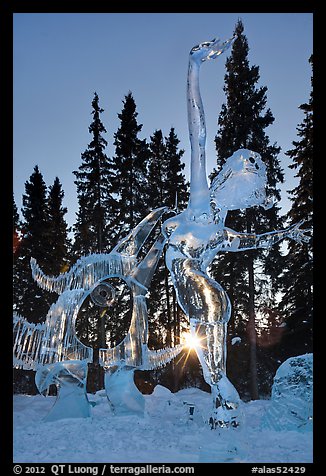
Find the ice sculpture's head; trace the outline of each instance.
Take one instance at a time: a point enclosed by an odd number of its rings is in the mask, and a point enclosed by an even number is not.
[[[207,60],[215,59],[225,51],[231,46],[236,37],[235,34],[233,37],[225,41],[220,40],[219,38],[215,38],[212,40],[203,42],[193,47],[190,52],[190,61],[199,64]]]
[[[211,206],[215,214],[223,211],[249,208],[255,206],[261,205],[266,209],[271,207],[274,204],[266,198],[266,167],[258,153],[245,149],[239,149],[233,155],[228,158],[216,177],[213,181],[210,188],[211,194]]]

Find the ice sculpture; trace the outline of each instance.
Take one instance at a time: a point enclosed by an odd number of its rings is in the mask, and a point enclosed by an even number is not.
[[[109,369],[105,374],[105,387],[108,391],[109,399],[115,414],[123,415],[134,414],[143,415],[145,408],[145,399],[134,383],[134,367],[124,366],[119,366],[116,371],[113,367],[111,372]]]
[[[105,384],[107,395],[116,413],[139,412],[143,409],[143,397],[134,384],[133,376],[135,369],[153,369],[166,364],[181,351],[182,345],[156,351],[147,349],[148,331],[146,296],[148,287],[165,244],[165,239],[162,233],[156,233],[153,244],[143,259],[138,256],[152,234],[160,228],[159,223],[167,208],[163,207],[153,211],[139,223],[126,238],[122,239],[109,254],[93,254],[79,259],[69,271],[56,277],[46,276],[32,257],[31,264],[33,277],[41,288],[60,294],[58,300],[50,307],[44,323],[36,325],[29,323],[22,316],[14,315],[14,367],[19,368],[36,370],[35,380],[40,393],[45,393],[52,383],[58,387],[58,398],[47,420],[60,418],[90,416],[90,411],[86,391],[87,365],[93,358],[93,349],[82,344],[76,336],[75,325],[79,310],[89,295],[93,303],[101,307],[112,306],[116,297],[116,291],[109,278],[120,277],[132,291],[133,304],[132,317],[128,333],[121,343],[113,348],[100,349],[99,356],[100,363],[105,369]]]
[[[281,364],[276,373],[272,387],[271,404],[264,416],[262,422],[262,427],[279,431],[307,431],[312,430],[313,412],[313,354],[306,354],[295,357],[291,357]]]
[[[87,397],[86,388],[87,369],[87,364],[86,360],[80,361],[67,360],[69,361],[58,362],[40,367],[36,373],[35,380],[36,385],[40,393],[45,395],[50,385],[55,384],[59,390],[56,403],[52,408],[46,418],[46,421],[54,421],[63,418],[74,418],[87,417],[91,416],[91,407]]]
[[[116,413],[143,413],[144,399],[135,386],[133,376],[135,369],[153,369],[165,364],[181,352],[183,345],[156,351],[148,350],[148,330],[146,298],[148,287],[163,249],[166,244],[166,263],[171,275],[179,304],[189,319],[191,331],[201,342],[196,348],[206,382],[211,386],[213,401],[210,423],[212,427],[238,426],[240,399],[238,393],[226,376],[226,332],[231,310],[229,298],[223,288],[209,276],[207,269],[218,252],[232,252],[260,248],[268,249],[283,238],[290,238],[301,242],[309,239],[301,228],[302,221],[285,230],[261,234],[236,232],[224,226],[227,211],[258,206],[269,207],[273,204],[266,198],[266,168],[258,153],[245,149],[237,150],[226,162],[209,188],[207,183],[205,151],[206,137],[205,117],[199,87],[199,73],[201,64],[209,59],[215,59],[232,45],[233,38],[224,42],[213,40],[194,47],[190,52],[187,84],[188,122],[191,147],[191,166],[190,197],[187,209],[163,223],[161,232],[155,235],[155,241],[143,259],[138,258],[150,236],[162,220],[167,207],[154,210],[146,217],[109,254],[93,254],[79,259],[69,271],[56,277],[46,276],[32,257],[31,262],[33,277],[42,288],[59,294],[58,300],[50,307],[44,323],[36,325],[29,323],[22,316],[14,315],[14,367],[36,370],[36,386],[44,394],[52,383],[58,387],[58,397],[48,419],[82,416],[89,416],[90,410],[86,392],[87,364],[93,360],[93,350],[80,342],[76,335],[75,324],[80,309],[88,296],[96,306],[107,307],[114,304],[118,292],[110,278],[122,279],[132,292],[133,305],[131,322],[127,336],[116,347],[100,349],[99,360],[105,371],[105,385],[108,398]]]
[[[224,223],[228,210],[242,209],[260,205],[266,208],[272,206],[265,194],[266,168],[259,154],[246,149],[237,150],[226,162],[209,188],[207,184],[205,151],[206,135],[205,116],[199,88],[199,68],[206,60],[216,58],[232,44],[233,38],[224,42],[218,39],[206,42],[192,48],[189,58],[187,89],[189,134],[191,146],[191,174],[189,203],[186,210],[163,223],[163,232],[168,242],[166,254],[166,263],[171,275],[179,304],[189,319],[192,333],[200,340],[200,344],[196,349],[202,367],[205,380],[211,387],[213,402],[213,407],[209,421],[212,428],[234,426],[238,426],[240,399],[238,393],[227,377],[226,372],[226,340],[227,324],[230,317],[231,309],[229,298],[223,288],[209,276],[207,269],[218,252],[232,252],[260,248],[270,248],[273,244],[286,237],[301,241],[307,241],[306,230],[300,230],[301,222],[285,230],[272,232],[259,235],[252,233],[240,233],[225,227]]]

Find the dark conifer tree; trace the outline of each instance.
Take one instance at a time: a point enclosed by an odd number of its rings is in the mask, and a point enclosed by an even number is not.
[[[19,235],[20,235],[21,225],[20,219],[16,203],[14,197],[13,198],[13,248],[14,262],[15,262],[17,257],[19,248],[20,240],[21,239]]]
[[[288,253],[286,259],[286,269],[282,278],[283,286],[283,296],[280,307],[285,318],[286,331],[282,344],[282,351],[285,358],[291,355],[297,355],[312,351],[312,328],[313,306],[313,244],[312,240],[307,243],[300,244],[291,240],[288,245]],[[302,122],[297,128],[298,140],[293,142],[293,148],[286,153],[293,162],[288,166],[296,172],[295,178],[299,181],[297,186],[289,192],[292,205],[287,215],[289,225],[305,220],[304,228],[311,228],[313,215],[313,90],[312,87],[309,102],[299,106],[305,115]],[[313,60],[311,55],[309,60],[312,66]]]
[[[45,272],[50,272],[49,266],[51,259],[47,245],[48,233],[48,218],[46,188],[42,175],[39,170],[38,166],[35,166],[34,171],[29,180],[25,184],[25,193],[23,196],[23,204],[22,213],[24,220],[22,224],[21,240],[18,258],[16,264],[17,281],[14,287],[14,303],[15,311],[23,316],[31,322],[37,323],[42,321],[46,316],[49,306],[54,300],[52,295],[38,287],[32,277],[30,265],[30,258],[34,257]]]
[[[142,128],[142,124],[138,124],[137,119],[138,114],[136,110],[136,105],[131,92],[125,96],[122,112],[117,116],[120,120],[120,126],[114,136],[115,156],[113,159],[115,175],[115,191],[118,195],[118,210],[117,223],[116,227],[118,236],[121,238],[127,234],[143,218],[149,210],[148,200],[147,164],[149,156],[148,146],[145,139],[141,140],[138,136]]]
[[[165,139],[165,170],[164,203],[171,209],[176,209],[176,212],[180,212],[186,208],[188,201],[189,194],[188,189],[188,185],[183,172],[185,165],[182,161],[182,157],[184,153],[184,149],[179,149],[179,140],[173,127],[169,130],[169,134]],[[170,303],[171,313],[170,319],[172,328],[171,333],[173,336],[173,343],[178,344],[180,340],[181,325],[186,319],[177,302],[175,291],[170,278],[167,268],[165,266],[165,284],[167,297]]]
[[[166,174],[165,159],[166,147],[164,143],[163,135],[161,130],[156,130],[150,138],[149,149],[150,153],[148,163],[148,196],[149,206],[154,209],[165,205],[165,178]]]
[[[68,233],[69,229],[64,217],[67,212],[67,208],[63,206],[62,201],[64,196],[64,192],[62,186],[58,177],[56,177],[52,186],[50,186],[48,196],[48,236],[46,245],[47,245],[49,252],[49,272],[53,275],[57,275],[67,270],[69,261],[69,251],[71,244],[68,238]]]
[[[277,156],[280,150],[275,144],[270,146],[265,130],[274,120],[271,110],[266,108],[266,97],[267,87],[256,87],[259,80],[259,66],[249,66],[248,54],[249,50],[247,38],[244,34],[243,24],[240,19],[235,28],[236,38],[233,44],[231,54],[226,63],[225,87],[226,102],[222,107],[218,122],[219,128],[215,140],[216,148],[218,157],[217,161],[218,167],[222,166],[227,158],[240,148],[246,148],[259,153],[267,168],[267,195],[271,198],[280,199],[280,192],[276,185],[283,181],[283,174]],[[277,277],[281,270],[281,264],[279,246],[275,246],[273,250],[268,254],[261,251],[250,251],[243,253],[227,253],[220,255],[213,266],[212,272],[216,280],[221,283],[230,296],[233,308],[233,313],[229,327],[232,335],[237,334],[240,321],[244,319],[248,320],[247,331],[247,336],[242,336],[250,349],[250,393],[252,398],[258,398],[257,366],[256,361],[256,330],[255,317],[257,305],[260,296],[255,281],[255,269],[257,265],[270,273],[267,278],[275,293],[277,286]],[[260,233],[278,228],[282,225],[278,215],[279,208],[275,206],[267,211],[257,207],[243,211],[233,211],[228,214],[226,225],[240,232],[255,232]],[[232,352],[229,361],[232,367]]]
[[[188,184],[183,173],[185,165],[182,161],[184,150],[178,148],[180,142],[172,126],[168,136],[163,138],[162,130],[156,130],[150,139],[149,148],[150,152],[148,164],[148,181],[149,189],[148,193],[149,207],[154,208],[162,206],[166,206],[172,210],[176,208],[181,211],[186,207],[188,198]]]
[[[75,183],[77,187],[77,192],[79,205],[79,209],[77,215],[77,221],[74,227],[75,240],[74,241],[73,250],[76,255],[108,251],[114,242],[115,238],[112,234],[114,230],[112,224],[115,220],[116,206],[116,202],[113,195],[113,181],[112,160],[108,158],[104,151],[108,143],[102,135],[107,132],[99,116],[105,111],[99,105],[99,98],[96,92],[94,96],[92,103],[92,112],[93,120],[89,127],[89,133],[92,134],[92,139],[87,148],[81,155],[82,163],[77,171],[73,172],[76,177]]]
[[[37,165],[29,181],[25,183],[26,193],[23,197],[23,205],[22,212],[24,219],[23,223],[20,222],[17,208],[14,202],[14,260],[13,279],[14,311],[23,316],[29,321],[36,323],[44,321],[50,306],[56,299],[56,295],[41,289],[32,278],[29,258],[34,257],[45,273],[51,275],[59,274],[67,263],[68,244],[67,233],[67,226],[64,220],[66,209],[62,207],[63,192],[58,177],[54,182],[47,198],[47,189]],[[33,380],[33,372],[17,371],[14,374],[15,390],[35,393],[35,388]]]
[[[187,183],[183,172],[185,165],[182,161],[182,157],[184,153],[184,150],[178,148],[180,142],[175,132],[175,128],[171,127],[168,137],[165,137],[165,146],[166,150],[165,154],[166,174],[165,180],[164,203],[172,210],[176,205],[178,210],[183,211],[187,205],[189,195],[188,190],[188,183]]]
[[[151,283],[149,297],[147,301],[149,324],[149,346],[152,348],[160,348],[165,342],[164,335],[168,325],[167,315],[170,315],[171,311],[166,302],[166,295],[164,287],[165,277],[165,263],[161,257]],[[149,149],[148,174],[148,202],[149,208],[153,209],[165,206],[165,180],[166,176],[165,163],[165,157],[166,149],[162,132],[161,130],[156,130],[150,138]]]
[[[107,143],[103,135],[107,132],[100,117],[104,110],[99,106],[99,95],[95,91],[92,103],[92,112],[93,120],[88,128],[92,138],[87,148],[81,155],[82,162],[78,170],[73,172],[76,178],[75,182],[77,189],[79,208],[77,215],[77,221],[74,227],[74,243],[72,248],[75,259],[87,254],[109,252],[115,242],[116,234],[115,222],[116,218],[116,201],[113,190],[114,174],[112,166],[112,160],[104,153]],[[94,348],[94,361],[98,359],[98,349],[106,346],[106,333],[107,317],[101,308],[93,305],[91,301],[87,300],[80,311],[76,323],[77,336],[86,344]],[[97,371],[98,367],[95,372],[96,388],[101,386],[100,379],[102,378]]]
[[[21,281],[22,263],[19,259],[20,253],[21,253],[22,227],[21,221],[15,201],[13,196],[13,311],[18,313],[18,307],[22,305],[23,296],[19,293],[23,292],[23,287]],[[33,393],[33,383],[34,373],[30,372],[26,374],[24,370],[13,369],[13,388],[15,393]]]
[[[145,216],[149,210],[148,205],[147,172],[148,148],[145,140],[141,140],[138,135],[143,126],[137,122],[137,116],[136,105],[131,92],[125,96],[122,112],[117,116],[120,120],[120,126],[114,136],[115,155],[112,159],[112,169],[114,176],[112,181],[114,194],[116,201],[116,207],[115,222],[110,224],[115,236],[115,244],[129,233]],[[129,288],[120,280],[116,284],[118,290],[119,298],[113,309],[106,312],[108,316],[106,329],[111,345],[116,345],[123,339],[127,332],[131,321],[131,298]]]
[[[171,211],[177,206],[180,211],[186,206],[188,196],[186,179],[182,172],[185,166],[181,161],[184,151],[178,149],[179,140],[172,127],[168,136],[164,138],[161,130],[155,131],[151,138],[149,146],[150,150],[148,182],[149,182],[149,199],[150,209],[166,205]],[[177,303],[175,294],[164,259],[164,254],[158,265],[157,270],[150,287],[150,296],[148,303],[151,331],[151,346],[171,345],[179,342],[180,334],[180,321],[182,313]]]
[[[17,266],[18,260],[20,253],[20,246],[22,237],[21,236],[21,223],[20,218],[14,197],[13,198],[13,242],[12,240],[13,248],[13,297],[14,297],[13,302],[14,310],[17,311],[17,304],[20,300],[18,290],[20,283],[19,270],[19,266]]]
[[[174,211],[181,211],[186,207],[188,196],[187,185],[184,174],[182,172],[185,166],[181,160],[184,151],[178,148],[179,140],[173,127],[171,128],[168,136],[164,138],[161,130],[156,130],[150,139],[149,148],[150,152],[148,170],[148,193],[150,209],[165,206]],[[177,303],[175,292],[165,262],[164,253],[163,253],[150,286],[148,302],[149,328],[149,347],[154,348],[160,348],[164,346],[177,345],[180,341],[180,333],[182,324],[186,319]],[[154,380],[163,381],[173,390],[179,389],[180,371],[173,362],[163,370],[153,373]]]

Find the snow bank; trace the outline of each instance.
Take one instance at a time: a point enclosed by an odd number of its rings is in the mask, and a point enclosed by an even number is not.
[[[116,416],[112,412],[103,391],[87,395],[92,403],[92,417],[85,419],[68,419],[52,422],[43,421],[54,402],[55,397],[14,395],[14,462],[37,463],[47,462],[62,463],[99,463],[103,462],[122,463],[155,463],[230,462],[262,462],[299,463],[312,462],[312,433],[308,432],[303,434],[295,431],[281,431],[261,430],[260,422],[271,402],[267,400],[256,401],[243,404],[243,415],[244,421],[242,429],[220,430],[211,430],[204,420],[211,404],[210,394],[196,388],[184,389],[174,394],[159,384],[151,395],[145,395],[145,416]],[[194,419],[190,419],[189,406],[195,406]]]

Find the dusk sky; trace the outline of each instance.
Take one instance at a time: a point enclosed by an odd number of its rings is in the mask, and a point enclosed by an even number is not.
[[[189,51],[194,45],[217,36],[224,40],[231,37],[238,18],[242,19],[249,45],[249,63],[260,67],[260,86],[267,86],[267,104],[276,120],[266,131],[272,143],[276,142],[282,149],[279,157],[285,173],[285,184],[281,187],[283,212],[289,208],[286,191],[294,187],[293,172],[287,167],[291,163],[284,153],[292,147],[292,141],[297,139],[297,126],[304,117],[299,105],[308,101],[311,87],[311,68],[308,61],[313,49],[313,15],[309,13],[240,13],[110,13],[14,14],[14,193],[17,206],[21,207],[25,184],[37,163],[47,185],[52,185],[56,175],[61,180],[65,194],[64,204],[68,209],[66,219],[70,226],[75,222],[75,213],[78,207],[73,171],[81,165],[81,155],[92,138],[87,129],[91,122],[91,103],[95,90],[99,95],[101,107],[106,111],[100,116],[108,132],[105,137],[109,144],[106,153],[110,156],[114,154],[113,136],[120,124],[117,114],[121,112],[124,96],[131,90],[137,106],[138,120],[143,126],[140,137],[149,139],[156,129],[161,129],[166,136],[173,125],[180,140],[180,147],[185,149],[186,174],[189,179],[190,146],[188,136],[186,98],[186,78]],[[205,63],[201,70],[201,89],[207,124],[207,174],[217,165],[214,139],[217,129],[217,119],[225,99],[223,91],[226,53],[216,60]]]

